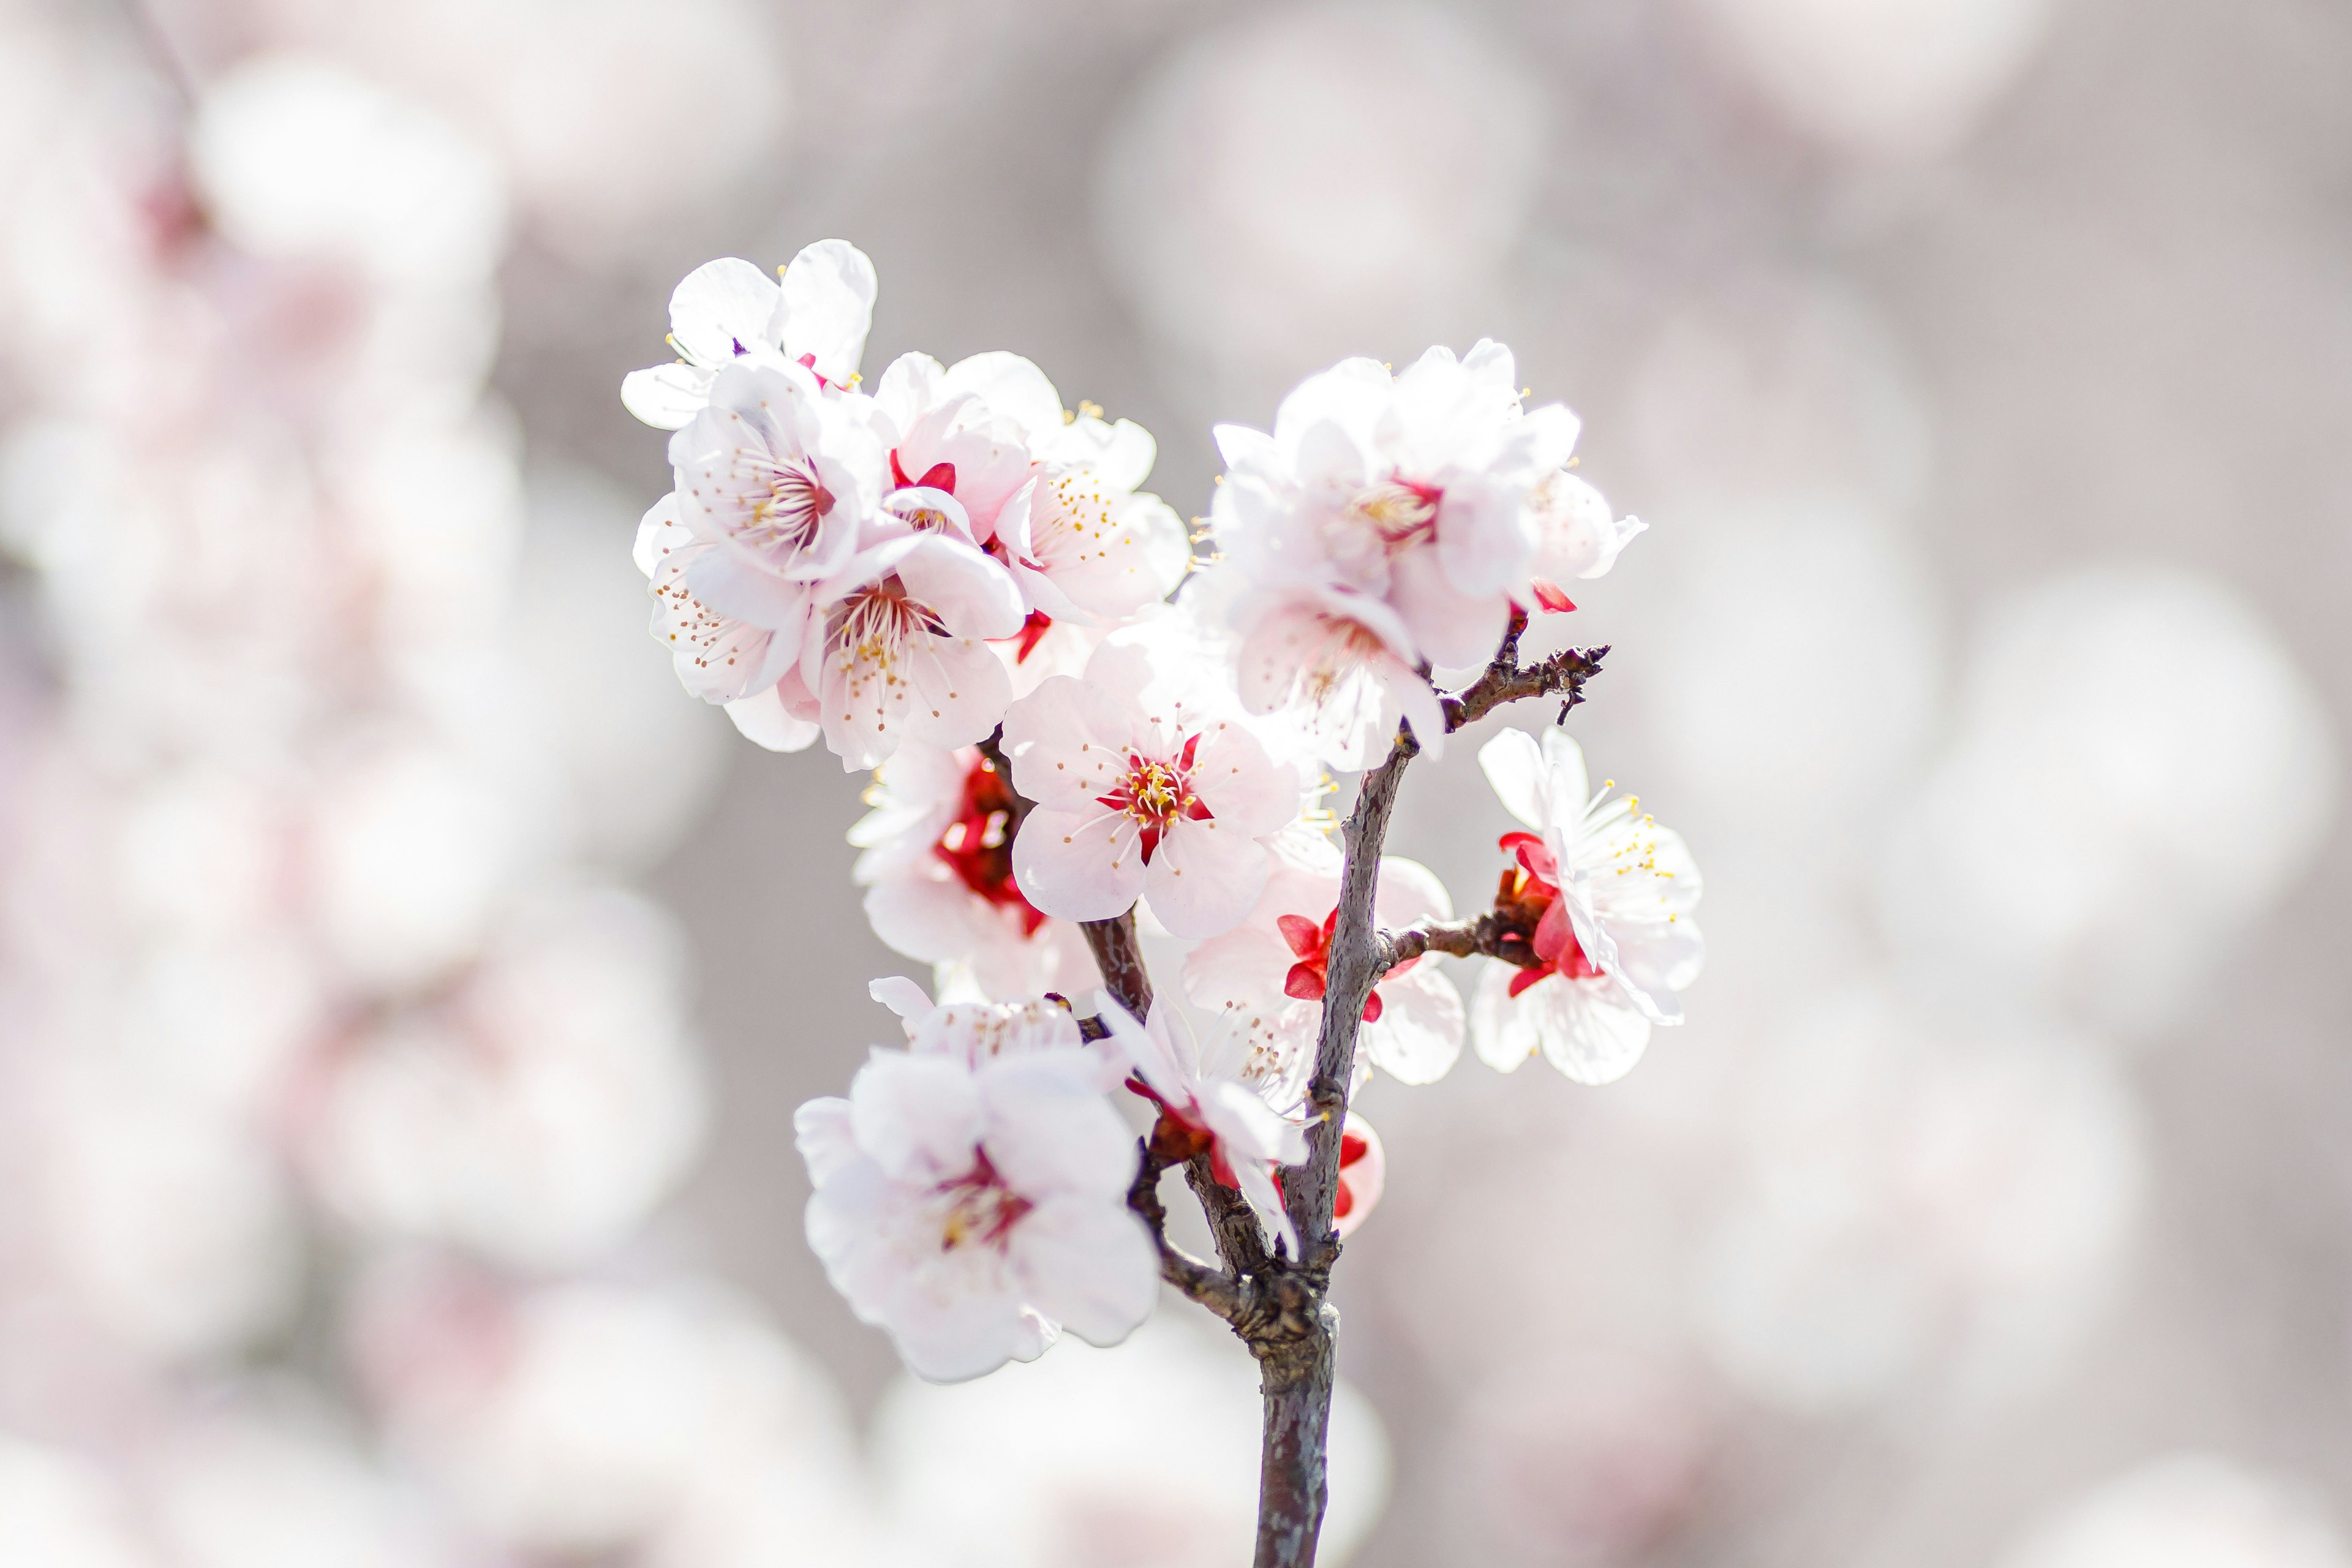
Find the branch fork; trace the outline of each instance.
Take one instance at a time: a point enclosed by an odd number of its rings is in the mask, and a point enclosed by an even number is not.
[[[1422,748],[1409,724],[1401,726],[1385,761],[1365,775],[1341,831],[1344,856],[1339,904],[1328,944],[1322,1022],[1307,1089],[1307,1163],[1283,1171],[1285,1209],[1302,1244],[1297,1258],[1273,1244],[1242,1194],[1216,1179],[1210,1154],[1164,1121],[1144,1141],[1128,1202],[1156,1241],[1163,1280],[1228,1323],[1260,1363],[1265,1412],[1256,1568],[1311,1568],[1327,1497],[1325,1453],[1339,1318],[1328,1297],[1330,1271],[1341,1249],[1331,1222],[1356,1046],[1367,998],[1379,979],[1398,964],[1431,952],[1493,957],[1525,967],[1536,966],[1531,921],[1501,897],[1496,908],[1464,921],[1423,922],[1398,933],[1378,929],[1372,915],[1382,846],[1405,768]],[[1472,685],[1440,700],[1451,733],[1516,700],[1559,696],[1563,720],[1610,649],[1567,649],[1524,666],[1517,654],[1528,617],[1515,609],[1493,661]],[[1148,1016],[1153,994],[1130,912],[1081,927],[1109,993],[1140,1020]],[[1160,1186],[1164,1172],[1181,1167],[1208,1221],[1219,1261],[1196,1258],[1169,1240]],[[1013,773],[996,735],[980,748],[1008,785]],[[1014,822],[1029,808],[1015,790]]]

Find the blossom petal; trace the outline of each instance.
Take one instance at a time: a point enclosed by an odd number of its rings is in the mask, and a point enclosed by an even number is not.
[[[1146,870],[1130,823],[1121,814],[1097,805],[1077,812],[1039,806],[1028,814],[1016,836],[1013,849],[1014,878],[1032,906],[1051,916],[1076,921],[1113,919],[1129,910],[1145,887]]]
[[[845,241],[827,238],[804,247],[785,268],[781,280],[782,344],[789,359],[814,356],[814,371],[836,385],[845,384],[859,367],[878,287],[875,268],[866,254]]]
[[[947,629],[957,637],[984,639],[1009,637],[1018,633],[1026,615],[1017,586],[1002,565],[967,541],[942,534],[926,534],[898,564],[898,574],[912,597],[934,612]]]
[[[1493,656],[1508,622],[1509,604],[1499,591],[1475,596],[1458,590],[1433,552],[1416,549],[1392,563],[1390,601],[1403,618],[1422,653],[1437,668],[1484,666]]]
[[[863,1157],[856,1146],[853,1131],[850,1101],[841,1097],[825,1097],[804,1102],[794,1114],[795,1144],[808,1167],[812,1182],[821,1188],[837,1173]]]
[[[1573,981],[1554,973],[1511,998],[1507,994],[1514,969],[1496,961],[1482,977],[1473,1010],[1474,1039],[1481,1058],[1500,1070],[1508,1071],[1538,1049],[1559,1070],[1576,1082],[1596,1085],[1611,1082],[1633,1069],[1646,1045],[1652,1025],[1612,981]]]
[[[957,747],[982,741],[997,728],[1011,699],[1010,677],[989,646],[976,638],[933,637],[907,661],[917,700],[912,706],[911,733],[936,746]]]
[[[1264,846],[1232,825],[1213,819],[1200,821],[1180,819],[1168,826],[1144,875],[1144,888],[1153,913],[1174,936],[1199,939],[1216,936],[1238,925],[1255,904],[1270,872],[1271,859]]]
[[[795,716],[787,710],[775,685],[770,685],[746,697],[725,703],[725,710],[740,732],[765,749],[775,752],[793,752],[807,749],[824,731],[821,723]]]
[[[983,1143],[992,1162],[1012,1189],[1037,1200],[1053,1194],[1088,1195],[1121,1204],[1139,1160],[1135,1139],[1104,1097],[1103,1060],[1097,1053],[1077,1049],[1045,1049],[995,1058],[974,1077],[989,1121]]]
[[[1262,742],[1238,721],[1220,721],[1202,734],[1195,756],[1192,784],[1218,821],[1247,838],[1277,832],[1299,815],[1298,771],[1291,763],[1273,762]]]
[[[1012,1240],[1013,1262],[1029,1300],[1077,1337],[1104,1348],[1120,1342],[1150,1316],[1159,1297],[1159,1253],[1138,1218],[1121,1201],[1105,1202],[1066,1197],[1045,1201],[1022,1219]]]
[[[1447,890],[1434,873],[1420,862],[1400,856],[1383,856],[1374,905],[1381,923],[1400,930],[1421,920],[1451,920],[1454,911]]]
[[[1374,1066],[1402,1083],[1417,1085],[1435,1082],[1450,1070],[1462,1051],[1465,1029],[1465,1010],[1452,979],[1431,964],[1424,963],[1383,980],[1376,989],[1383,1003],[1380,1019],[1362,1026],[1360,1037]]]
[[[1066,811],[1087,807],[1108,789],[1124,766],[1125,715],[1118,701],[1095,680],[1062,676],[1043,680],[1030,695],[1009,705],[1004,717],[1003,746],[1013,765],[1013,783],[1022,795],[1034,802]]]
[[[752,350],[776,347],[777,315],[782,295],[778,283],[752,263],[732,257],[704,263],[678,283],[670,303],[671,333],[682,353],[691,362],[715,369]]]
[[[1025,436],[1056,433],[1063,428],[1064,407],[1056,389],[1037,365],[1021,355],[1003,351],[993,351],[968,357],[949,367],[942,386],[948,394],[966,392],[978,395],[992,412],[1011,420]]]
[[[1488,741],[1478,752],[1478,762],[1502,805],[1522,823],[1539,831],[1547,825],[1549,795],[1542,751],[1535,737],[1518,729],[1503,729]]]
[[[632,372],[623,379],[621,396],[625,409],[643,422],[657,429],[675,430],[687,426],[707,404],[714,377],[712,370],[673,362]]]
[[[982,1101],[967,1065],[950,1057],[877,1050],[853,1080],[850,1095],[852,1123],[859,1147],[893,1180],[927,1181],[954,1176],[970,1168],[983,1131]]]

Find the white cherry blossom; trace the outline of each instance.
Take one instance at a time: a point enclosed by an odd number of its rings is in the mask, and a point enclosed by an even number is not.
[[[1190,568],[1191,544],[1185,523],[1158,497],[1139,489],[1156,459],[1156,442],[1133,421],[1106,422],[1091,405],[1073,413],[1038,366],[1018,355],[993,351],[944,367],[926,354],[903,355],[886,371],[875,393],[876,427],[888,444],[889,482],[898,487],[942,491],[954,497],[974,538],[1014,572],[1029,616],[1015,663],[1025,663],[1038,638],[1055,625],[1114,626],[1167,597]]]
[[[1221,1016],[1206,1040],[1198,1037],[1168,1004],[1154,1000],[1147,1023],[1141,1023],[1107,991],[1097,994],[1098,1017],[1109,1027],[1111,1041],[1135,1067],[1130,1086],[1160,1106],[1162,1123],[1171,1121],[1210,1155],[1216,1179],[1241,1193],[1266,1226],[1298,1257],[1298,1238],[1284,1207],[1274,1167],[1304,1163],[1308,1152],[1302,1127],[1293,1115],[1313,1053],[1291,1049],[1234,1016]]]
[[[1035,997],[1014,1002],[969,1001],[936,1002],[919,984],[902,975],[871,981],[868,994],[899,1016],[911,1053],[948,1053],[977,1068],[993,1058],[1041,1052],[1081,1051],[1097,1058],[1099,1088],[1113,1088],[1122,1070],[1115,1055],[1087,1044],[1066,997]]]
[[[1013,870],[1030,902],[1050,915],[1080,921],[1115,918],[1144,896],[1167,931],[1188,939],[1213,936],[1238,923],[1257,900],[1272,866],[1265,840],[1297,818],[1300,798],[1297,769],[1274,759],[1226,698],[1202,677],[1198,655],[1176,638],[1128,634],[1106,643],[1089,661],[1084,680],[1055,677],[1005,711],[1003,742],[1020,794],[1036,803],[1014,838]]]
[[[1678,992],[1695,980],[1704,961],[1704,940],[1691,913],[1703,891],[1699,873],[1680,837],[1637,812],[1637,798],[1588,793],[1585,764],[1578,744],[1559,730],[1547,730],[1541,744],[1523,731],[1505,730],[1482,748],[1479,760],[1503,805],[1536,832],[1507,835],[1501,843],[1518,861],[1496,903],[1531,920],[1538,968],[1490,963],[1472,1010],[1475,1037],[1481,1058],[1507,1072],[1538,1048],[1564,1075],[1594,1085],[1620,1078],[1638,1061],[1653,1026],[1681,1023]]]
[[[866,889],[864,908],[878,937],[896,951],[932,963],[964,963],[988,995],[1008,1001],[1051,992],[1085,995],[1102,983],[1082,935],[1069,921],[1048,919],[1024,897],[1013,870],[1011,821],[1014,803],[1010,784],[975,748],[947,750],[907,741],[879,768],[866,798],[872,810],[849,830],[849,841],[862,850],[853,875]]]
[[[1118,1343],[1149,1315],[1159,1293],[1157,1249],[1124,1200],[1139,1158],[1131,1133],[1102,1095],[1103,1058],[1073,1048],[1024,1051],[983,1057],[944,1047],[914,1053],[877,1049],[852,1083],[849,1098],[811,1100],[796,1113],[797,1140],[815,1187],[806,1213],[807,1236],[832,1281],[862,1320],[886,1329],[911,1369],[930,1381],[961,1382],[1044,1352],[1063,1328],[1097,1345]]]
[[[751,262],[730,258],[709,262],[684,279],[672,295],[670,343],[679,361],[635,372],[623,380],[622,401],[636,417],[658,428],[676,429],[687,425],[709,401],[719,372],[739,361],[801,364],[829,385],[845,386],[855,382],[878,286],[871,260],[847,242],[829,238],[803,248],[774,281]]]
[[[852,771],[881,763],[909,737],[949,748],[977,742],[996,727],[1010,699],[1009,678],[986,640],[1015,634],[1024,616],[1018,592],[1005,570],[957,532],[913,529],[893,522],[877,526],[875,536],[837,574],[816,585],[813,595],[823,607],[807,626],[796,684],[786,677],[774,689],[777,705],[793,719],[819,721],[829,746]]]
[[[1330,938],[1336,921],[1340,882],[1339,857],[1326,842],[1322,864],[1278,865],[1248,918],[1232,931],[1203,942],[1187,956],[1184,970],[1185,994],[1198,1005],[1264,1017],[1285,1044],[1310,1053],[1320,1026]],[[1432,1083],[1451,1068],[1463,1046],[1465,1018],[1459,993],[1433,961],[1416,960],[1385,973],[1366,1002],[1357,1058],[1410,1084]],[[1383,857],[1374,907],[1379,924],[1397,931],[1423,919],[1450,920],[1453,910],[1443,885],[1424,866],[1399,857]]]
[[[1363,765],[1367,741],[1402,712],[1427,750],[1441,750],[1444,734],[1421,669],[1483,664],[1498,642],[1514,603],[1558,611],[1573,607],[1558,579],[1601,575],[1640,524],[1612,521],[1595,491],[1565,473],[1579,426],[1560,405],[1524,408],[1509,350],[1483,339],[1463,358],[1437,346],[1399,375],[1371,360],[1350,360],[1309,378],[1282,402],[1272,434],[1225,425],[1215,433],[1228,468],[1213,511],[1230,580],[1223,609],[1243,638],[1241,687],[1252,711],[1270,711],[1297,700],[1329,713],[1321,738],[1341,766]]]

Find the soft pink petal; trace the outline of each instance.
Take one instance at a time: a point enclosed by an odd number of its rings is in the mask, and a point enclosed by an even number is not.
[[[1465,1010],[1453,982],[1431,963],[1423,962],[1407,972],[1385,979],[1376,987],[1383,1004],[1381,1018],[1363,1026],[1360,1037],[1373,1066],[1405,1084],[1434,1083],[1450,1070],[1463,1048],[1465,1028]]]
[[[1118,702],[1091,676],[1087,679],[1058,676],[1041,682],[1033,693],[1009,705],[1003,720],[1003,747],[1013,762],[1014,786],[1028,799],[1063,810],[1077,810],[1108,791],[1125,770],[1126,715]]]
[[[970,1168],[983,1129],[982,1103],[969,1068],[952,1058],[877,1050],[853,1080],[850,1095],[852,1124],[859,1147],[893,1180],[930,1181],[953,1176]]]
[[[790,360],[814,354],[815,372],[839,386],[858,370],[878,289],[875,268],[864,253],[844,240],[827,239],[805,247],[784,269],[781,285],[782,347]]]
[[[1158,1251],[1137,1216],[1121,1202],[1064,1197],[1042,1203],[1018,1224],[1012,1243],[1013,1267],[1030,1301],[1082,1340],[1105,1348],[1120,1342],[1150,1314],[1160,1296]]]
[[[793,752],[807,749],[823,732],[822,726],[814,721],[796,717],[786,709],[774,684],[724,705],[729,717],[741,734],[769,751]]]
[[[780,286],[755,264],[730,257],[706,263],[683,279],[672,295],[670,312],[672,334],[682,353],[690,360],[713,368],[728,363],[743,352],[776,345],[774,331],[781,296]]]
[[[625,407],[639,420],[657,429],[676,430],[688,425],[706,405],[714,375],[710,370],[675,362],[632,372],[623,379],[621,395]]]
[[[1168,827],[1144,875],[1144,887],[1155,917],[1175,936],[1197,939],[1217,936],[1237,925],[1254,907],[1271,868],[1269,853],[1254,838],[1223,822],[1180,820]]]
[[[1051,916],[1076,921],[1113,919],[1130,909],[1145,886],[1146,872],[1131,823],[1110,809],[1093,805],[1083,811],[1065,811],[1039,805],[1024,820],[1014,841],[1013,861],[1015,879],[1033,907]]]

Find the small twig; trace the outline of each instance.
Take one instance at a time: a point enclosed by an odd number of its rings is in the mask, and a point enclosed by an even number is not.
[[[1140,1167],[1129,1193],[1129,1205],[1145,1222],[1158,1248],[1162,1279],[1231,1324],[1240,1324],[1249,1314],[1253,1305],[1247,1285],[1172,1244],[1166,1236],[1166,1213],[1159,1195],[1159,1181],[1168,1164],[1152,1149],[1149,1140],[1142,1141]]]
[[[1459,957],[1488,956],[1525,968],[1541,967],[1543,962],[1533,951],[1531,933],[1520,923],[1492,909],[1465,921],[1428,921],[1398,932],[1381,931],[1378,936],[1379,966],[1382,973],[1433,952]]]
[[[1441,699],[1449,732],[1461,730],[1500,707],[1516,700],[1554,695],[1566,697],[1559,714],[1563,721],[1569,710],[1583,700],[1583,684],[1599,670],[1611,647],[1606,645],[1586,649],[1567,648],[1524,668],[1517,661],[1517,643],[1528,623],[1524,613],[1516,613],[1496,656],[1478,679],[1457,695]]]

